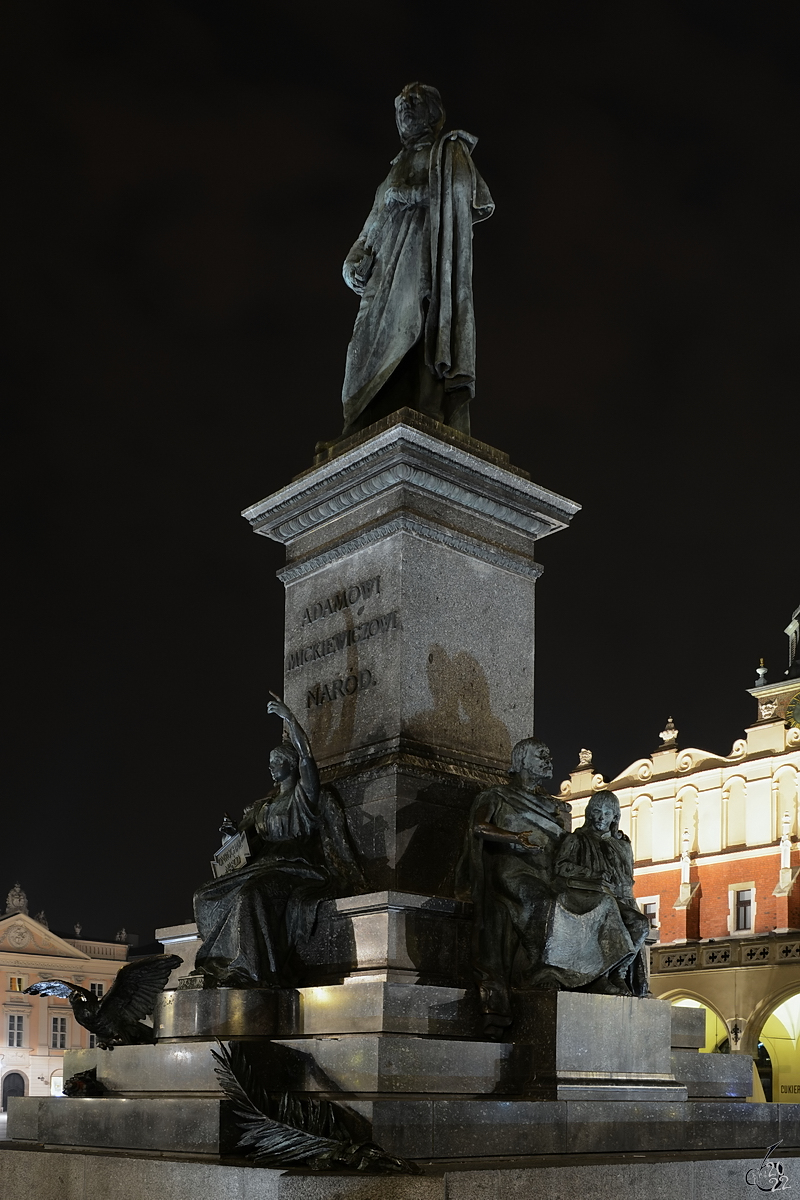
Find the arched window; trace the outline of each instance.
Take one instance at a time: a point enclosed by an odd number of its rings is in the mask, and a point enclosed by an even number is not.
[[[723,801],[723,807],[726,811],[724,832],[725,846],[737,846],[744,845],[746,841],[746,783],[744,778],[740,776],[733,776],[724,782],[722,795]]]

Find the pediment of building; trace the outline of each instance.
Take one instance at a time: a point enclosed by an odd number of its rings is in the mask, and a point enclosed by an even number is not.
[[[17,912],[0,918],[0,952],[12,953],[16,955],[34,955],[89,961],[90,956],[71,945],[26,914]]]

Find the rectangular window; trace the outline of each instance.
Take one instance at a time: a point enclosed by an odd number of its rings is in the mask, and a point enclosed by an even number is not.
[[[90,990],[99,1000],[104,994],[104,984],[100,982],[92,982],[90,985]]]
[[[640,910],[647,918],[650,926],[651,934],[647,937],[650,943],[658,939],[658,932],[660,928],[659,910],[660,896],[652,896],[637,897],[637,903]]]
[[[749,931],[752,927],[752,889],[743,889],[736,892],[735,907],[735,929],[738,931]]]
[[[96,1048],[96,1035],[92,1034],[89,1034],[88,1044],[88,1048],[92,1049]]]
[[[10,977],[10,991],[20,992],[24,991],[24,981],[22,977]]]
[[[23,1016],[19,1015],[10,1015],[8,1029],[8,1043],[9,1047],[22,1047],[23,1043]]]
[[[67,1024],[67,1017],[53,1017],[51,1020],[51,1048],[66,1049]]]

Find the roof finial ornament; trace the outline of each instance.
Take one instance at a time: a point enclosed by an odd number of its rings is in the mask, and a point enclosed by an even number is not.
[[[18,881],[8,894],[6,904],[6,916],[16,913],[28,914],[28,903],[26,894],[21,888]]]
[[[679,730],[675,726],[673,722],[673,718],[669,715],[665,728],[658,735],[662,743],[661,749],[672,748],[676,747]]]
[[[768,669],[765,665],[763,656],[759,661],[759,665],[756,670],[756,678],[754,686],[755,688],[762,687],[767,685],[767,673]]]
[[[582,748],[579,752],[578,767],[579,770],[592,769],[593,765],[591,750]]]

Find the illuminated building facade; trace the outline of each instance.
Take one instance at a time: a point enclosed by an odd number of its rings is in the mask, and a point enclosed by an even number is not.
[[[798,787],[800,768],[800,666],[797,658],[799,608],[786,631],[790,645],[789,669],[778,683],[767,684],[765,667],[759,666],[757,684],[749,690],[756,705],[755,719],[725,757],[695,748],[681,749],[671,717],[660,735],[662,745],[649,757],[637,760],[609,782],[595,772],[588,750],[561,789],[579,823],[592,792],[606,787],[617,793],[621,807],[620,828],[632,839],[635,861],[635,894],[653,929],[651,989],[659,997],[677,1003],[703,1005],[707,1011],[707,1049],[747,1053],[754,1056],[766,1099],[796,1102],[800,1093],[800,858]]]
[[[20,1095],[43,1096],[61,1094],[63,1080],[62,1063],[65,1049],[90,1048],[91,1035],[75,1021],[68,1000],[56,997],[34,997],[23,993],[33,983],[52,978],[64,978],[100,995],[105,995],[128,956],[128,945],[123,941],[106,942],[81,938],[78,925],[73,939],[49,931],[43,912],[34,918],[29,915],[26,895],[17,884],[8,895],[5,913],[0,914],[0,994],[2,998],[2,1024],[0,1028],[0,1091],[2,1111],[6,1110],[8,1097]]]

